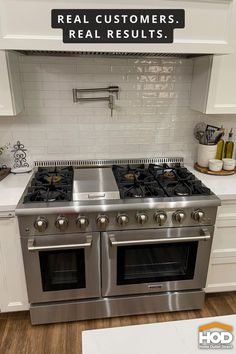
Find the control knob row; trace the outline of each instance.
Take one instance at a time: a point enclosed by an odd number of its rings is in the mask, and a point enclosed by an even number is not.
[[[40,232],[44,232],[48,226],[48,222],[46,218],[40,216],[35,220],[34,225],[35,229]],[[69,222],[66,216],[58,216],[55,222],[55,226],[61,231],[65,231],[67,229]],[[153,217],[159,226],[163,226],[167,220],[167,215],[165,211],[160,210],[155,213]],[[182,210],[177,210],[172,214],[173,221],[179,224],[182,224],[186,217],[186,213]],[[89,219],[84,216],[78,216],[76,220],[76,224],[83,232],[89,225]],[[109,223],[109,219],[107,215],[99,215],[96,220],[97,224],[100,228],[105,228]],[[192,212],[191,216],[194,221],[198,222],[202,222],[205,215],[201,209],[197,209]],[[144,225],[148,220],[148,216],[145,212],[141,212],[136,214],[136,220],[140,225]],[[117,219],[117,223],[121,226],[125,226],[129,223],[129,219],[128,215],[124,214],[118,214]]]

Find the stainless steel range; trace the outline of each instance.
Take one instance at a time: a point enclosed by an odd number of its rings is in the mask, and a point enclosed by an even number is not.
[[[204,292],[217,209],[221,201],[191,173],[182,165],[182,159],[177,159],[158,159],[91,162],[92,168],[84,168],[88,163],[79,162],[80,168],[64,167],[39,168],[27,187],[16,210],[18,216],[29,299],[31,304],[30,310],[32,323],[36,324],[157,312],[193,309],[202,308],[204,301]]]

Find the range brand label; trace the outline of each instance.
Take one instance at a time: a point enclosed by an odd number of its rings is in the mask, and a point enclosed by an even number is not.
[[[119,9],[115,10],[75,9],[53,9],[51,15],[51,22],[52,28],[61,28],[63,31],[63,42],[66,43],[173,43],[174,28],[184,28],[185,24],[185,11],[182,9],[160,9],[152,10],[142,9],[135,10],[123,10]]]

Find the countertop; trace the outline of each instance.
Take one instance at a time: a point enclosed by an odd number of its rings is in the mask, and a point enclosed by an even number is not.
[[[27,184],[33,172],[28,172],[30,173],[14,174],[10,174],[0,182],[0,212],[9,211],[14,211],[18,203],[19,199],[20,199]]]
[[[127,326],[114,328],[95,330],[90,330],[82,332],[82,340],[83,354],[121,354],[174,354],[172,353],[179,354],[209,353],[209,350],[199,349],[198,346],[198,328],[203,325],[215,322],[219,322],[234,326],[236,319],[236,315],[232,315],[228,316],[221,316],[188,320],[166,322],[132,326]],[[221,350],[210,350],[211,353],[235,353],[235,349],[219,349]],[[233,344],[234,348],[236,344],[234,341]]]
[[[227,176],[220,176],[210,175],[204,174],[199,172],[194,169],[193,165],[188,165],[187,163],[186,167],[199,179],[219,197],[222,201],[227,200],[236,200],[236,174]]]

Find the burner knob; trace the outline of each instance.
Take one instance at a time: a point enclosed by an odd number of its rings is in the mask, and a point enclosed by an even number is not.
[[[98,226],[102,228],[106,227],[109,223],[109,218],[105,215],[99,215],[97,218],[97,222]]]
[[[182,224],[186,216],[185,212],[182,210],[177,210],[173,215],[173,217],[174,221],[180,224]]]
[[[65,231],[67,228],[69,223],[68,219],[64,216],[60,216],[56,219],[55,224],[55,226],[61,231]]]
[[[83,216],[78,216],[77,221],[76,219],[76,224],[81,230],[85,230],[88,227],[89,223],[89,219],[87,217]]]
[[[44,232],[47,228],[48,226],[48,222],[46,218],[44,217],[39,217],[35,220],[34,225],[35,229],[40,232]]]
[[[154,220],[157,222],[159,226],[163,226],[165,223],[167,219],[167,214],[163,211],[157,211],[154,215]]]
[[[194,210],[192,214],[192,219],[198,222],[201,222],[205,215],[205,213],[200,209],[196,209],[198,210]]]
[[[125,214],[121,214],[117,216],[117,222],[120,226],[124,226],[128,224],[129,220],[128,216]]]
[[[148,217],[147,214],[143,213],[137,213],[136,215],[136,219],[138,223],[142,225],[146,223],[148,221]]]

